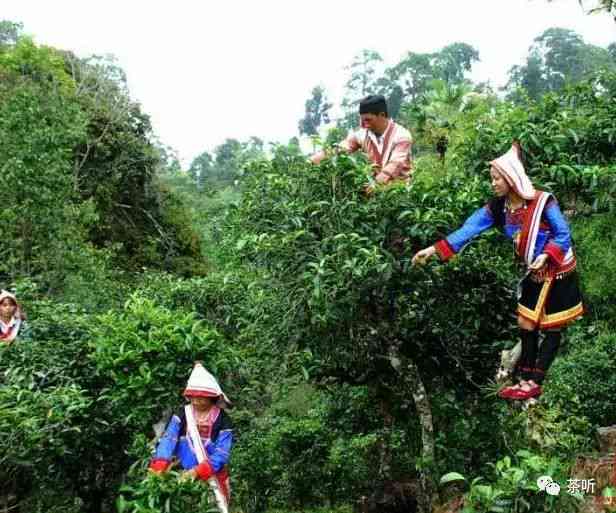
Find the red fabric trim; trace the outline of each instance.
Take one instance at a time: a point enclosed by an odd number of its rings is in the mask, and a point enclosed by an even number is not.
[[[149,467],[150,470],[160,473],[165,471],[168,467],[169,465],[169,461],[162,459],[155,459],[150,462]]]
[[[453,257],[455,253],[453,249],[446,239],[443,239],[435,244],[434,246],[438,254],[442,261],[446,261]]]
[[[554,275],[555,274],[566,273],[576,268],[577,264],[577,260],[575,256],[574,256],[571,262],[570,262],[555,269]]]
[[[202,390],[186,389],[183,395],[186,397],[218,397],[221,395],[213,391],[206,390]]]
[[[203,480],[206,481],[214,475],[214,471],[208,461],[204,461],[196,467],[196,472],[198,477]]]
[[[556,243],[550,242],[544,247],[543,252],[545,253],[558,265],[562,265],[565,255],[561,248]]]
[[[231,502],[230,501],[229,475],[226,466],[220,471],[215,476],[218,482],[222,492],[226,499],[227,503]]]
[[[530,233],[530,228],[531,222],[534,216],[534,212],[536,208],[538,203],[538,199],[541,193],[537,191],[534,198],[528,203],[527,208],[525,212],[525,218],[518,238],[517,249],[518,254],[523,260],[526,252],[526,248],[528,244],[528,240]]]
[[[394,123],[390,120],[388,125],[383,135],[383,139],[382,152],[380,155],[379,164],[380,167],[383,167],[385,157],[389,146],[389,142],[392,134],[394,130]]]

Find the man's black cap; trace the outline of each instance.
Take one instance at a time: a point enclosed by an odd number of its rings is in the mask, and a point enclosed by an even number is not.
[[[359,106],[359,114],[366,114],[370,113],[374,114],[378,114],[382,112],[388,115],[387,103],[385,97],[382,95],[369,95],[361,100]]]

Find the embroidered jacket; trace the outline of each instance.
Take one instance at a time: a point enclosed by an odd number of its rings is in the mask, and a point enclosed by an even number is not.
[[[391,120],[382,136],[378,137],[370,130],[363,128],[349,134],[347,138],[338,145],[346,152],[352,153],[359,150],[363,151],[374,165],[374,176],[382,172],[388,177],[387,182],[397,179],[405,180],[409,178],[412,171],[411,158],[412,137],[407,129]],[[312,161],[318,164],[325,156],[325,152],[320,152],[312,157]]]
[[[492,227],[499,227],[508,238],[514,241],[517,250],[517,244],[526,214],[526,206],[520,208],[513,212],[505,212],[505,197],[500,197],[493,200],[483,207],[474,212],[465,222],[463,226],[435,245],[437,252],[442,260],[447,260],[463,249],[467,243],[484,231]],[[560,209],[556,200],[551,196],[543,211],[536,238],[533,259],[543,253],[549,255],[549,263],[545,272],[551,275],[555,275],[567,272],[575,268],[576,262],[573,250],[569,226]]]
[[[0,341],[7,342],[12,342],[17,336],[20,330],[22,322],[21,319],[16,316],[13,316],[7,325],[0,319]]]
[[[179,413],[172,416],[167,426],[164,434],[159,441],[155,454],[150,464],[151,469],[157,471],[163,471],[167,469],[173,457],[177,457],[183,469],[188,470],[197,467],[197,473],[201,479],[206,480],[214,474],[222,473],[229,461],[233,440],[233,427],[230,417],[224,410],[220,411],[211,428],[211,436],[208,438],[202,435],[203,444],[207,454],[207,461],[199,465],[194,451],[186,433],[187,424],[185,412],[183,408]]]
[[[369,158],[375,165],[375,175],[383,171],[390,179],[408,179],[411,172],[411,150],[412,140],[409,130],[391,120],[381,137],[377,137],[373,132],[364,128],[350,134],[340,145],[344,149],[350,153],[361,150],[367,154]]]

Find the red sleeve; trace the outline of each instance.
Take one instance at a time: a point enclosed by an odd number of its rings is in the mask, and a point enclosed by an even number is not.
[[[208,461],[204,461],[196,467],[196,472],[198,477],[202,480],[206,481],[214,475],[214,471]]]
[[[565,256],[560,246],[552,242],[550,242],[544,247],[543,252],[547,254],[557,265],[561,265],[563,261]]]
[[[168,467],[169,465],[169,461],[162,459],[155,459],[151,461],[149,465],[149,469],[155,472],[160,473],[164,472]]]
[[[434,246],[439,256],[442,261],[446,261],[453,257],[455,253],[453,249],[446,239],[443,239],[435,244]]]

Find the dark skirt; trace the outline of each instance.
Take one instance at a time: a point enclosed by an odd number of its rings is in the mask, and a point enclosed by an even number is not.
[[[537,280],[532,274],[527,275],[521,282],[521,295],[518,305],[517,314],[534,323],[538,329],[559,328],[581,317],[585,311],[580,290],[577,272],[573,270],[564,276],[546,278],[542,281]]]

